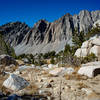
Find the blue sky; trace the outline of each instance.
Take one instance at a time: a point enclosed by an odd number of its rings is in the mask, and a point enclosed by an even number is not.
[[[94,10],[100,10],[100,0],[0,0],[0,25],[10,22],[21,21],[21,22],[25,22],[27,24],[32,27],[34,24],[36,22],[41,19],[45,19],[50,22],[51,22],[57,19],[67,13],[69,13],[73,15],[74,14],[78,14],[80,10],[84,10],[83,9],[91,11]]]

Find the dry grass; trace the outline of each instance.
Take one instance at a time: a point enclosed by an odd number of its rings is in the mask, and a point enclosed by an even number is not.
[[[88,100],[100,100],[100,95],[97,94],[93,92],[94,93],[92,93],[86,97],[88,97]]]
[[[30,95],[32,95],[37,94],[38,90],[38,86],[33,83],[32,83],[27,87],[25,88],[26,92],[25,94]]]
[[[71,75],[66,75],[64,76],[66,80],[71,80]]]
[[[67,74],[64,76],[66,80],[80,80],[81,79],[80,75],[75,74],[71,74],[69,75]]]
[[[85,76],[80,75],[75,72],[69,75],[67,74],[64,76],[66,80],[86,80],[88,78]]]
[[[79,89],[86,88],[88,88],[88,86],[82,82],[78,82],[80,83],[75,84],[79,86]]]
[[[2,87],[3,82],[7,79],[4,77],[0,77],[0,90],[2,90],[3,85]]]
[[[41,74],[44,75],[48,75],[49,74],[48,71],[45,71]]]
[[[55,75],[49,74],[46,76],[51,77],[55,77]]]
[[[68,69],[69,66],[65,64],[60,64],[57,66],[62,67],[67,67]]]
[[[51,63],[51,59],[47,59],[43,61],[47,64],[50,64]]]
[[[72,74],[68,75],[70,74],[67,74],[64,76],[66,80],[86,80],[88,78],[85,76],[81,75],[77,74],[77,73],[80,68],[81,67],[75,67],[74,70],[75,70]]]
[[[69,64],[64,64],[62,65],[66,68],[73,67],[75,67]]]
[[[15,61],[19,64],[17,65],[24,65],[24,62],[21,60],[17,60]]]
[[[78,71],[80,68],[80,66],[76,66],[78,67],[75,67],[75,72],[79,72]]]
[[[24,71],[22,71],[20,76],[29,81],[30,82],[36,82],[37,81],[37,77],[40,76],[41,76],[40,70],[36,69],[28,69]]]
[[[31,66],[31,64],[24,64],[27,66]]]
[[[9,66],[6,66],[5,69],[6,72],[14,72],[17,68],[18,70],[18,66],[14,66],[12,65],[9,69]]]
[[[13,91],[9,89],[4,87],[5,86],[2,86],[1,90],[4,94],[9,95],[12,93],[13,93]]]

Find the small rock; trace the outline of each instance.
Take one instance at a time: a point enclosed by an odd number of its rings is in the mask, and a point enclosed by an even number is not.
[[[53,68],[54,65],[53,64],[49,64],[48,67],[49,68]]]
[[[69,67],[69,68],[66,69],[66,73],[69,74],[71,74],[75,71],[74,68]]]
[[[56,68],[50,71],[49,74],[51,74],[55,76],[62,75],[64,73],[65,69],[66,68],[61,67],[60,68]]]
[[[53,86],[50,84],[48,84],[46,88],[51,88]]]
[[[30,66],[24,65],[23,66],[19,66],[18,71],[21,71],[19,72],[26,70],[26,69],[30,69],[34,68],[34,66]]]
[[[54,82],[54,80],[50,80],[50,84],[52,82]]]
[[[27,58],[23,58],[22,61],[25,63],[30,63],[28,59]]]
[[[88,95],[94,92],[90,89],[88,88],[82,88],[81,90],[87,94]]]

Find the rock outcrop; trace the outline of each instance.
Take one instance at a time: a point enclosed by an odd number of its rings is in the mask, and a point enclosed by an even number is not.
[[[3,32],[5,36],[5,40],[11,44],[14,48],[17,55],[24,53],[33,53],[31,54],[40,53],[44,53],[55,50],[54,51],[58,52],[64,49],[66,43],[71,45],[72,43],[71,38],[72,40],[72,34],[74,29],[77,27],[79,31],[85,30],[83,31],[87,32],[88,30],[88,29],[92,28],[93,24],[97,21],[100,20],[100,10],[96,11],[94,11],[90,12],[86,10],[82,10],[78,15],[75,15],[73,16],[69,14],[66,14],[57,20],[51,23],[48,22],[44,20],[41,20],[36,23],[33,28],[29,28],[25,23],[15,22],[16,23],[11,23],[4,25],[0,27],[0,31],[2,31]]]
[[[92,53],[94,53],[99,59],[100,55],[100,36],[99,35],[95,35],[95,36],[84,42],[83,43],[81,47],[82,48],[77,49],[75,53],[75,56],[80,57],[85,57]]]
[[[78,72],[78,74],[83,75],[85,75],[91,78],[98,75],[99,73],[100,75],[100,62],[89,62],[91,63],[84,64],[82,65]]]
[[[94,23],[93,27],[96,27],[97,25],[100,26],[100,20],[98,20]]]
[[[30,29],[30,27],[24,23],[18,22],[11,22],[13,23],[8,23],[0,27],[0,33],[1,31],[3,36],[4,35],[5,40],[7,43],[8,41],[10,45],[14,47],[21,43],[24,37]]]
[[[28,81],[27,81],[21,77],[14,74],[11,74],[8,79],[4,81],[3,86],[5,86],[5,87],[14,91],[18,91],[23,89],[29,85]]]

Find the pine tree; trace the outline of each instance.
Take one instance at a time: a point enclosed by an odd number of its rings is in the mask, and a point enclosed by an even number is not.
[[[82,44],[86,39],[85,37],[86,37],[85,33],[83,31],[79,32],[78,31],[76,28],[73,33],[72,40],[73,44],[78,48],[80,48]]]

